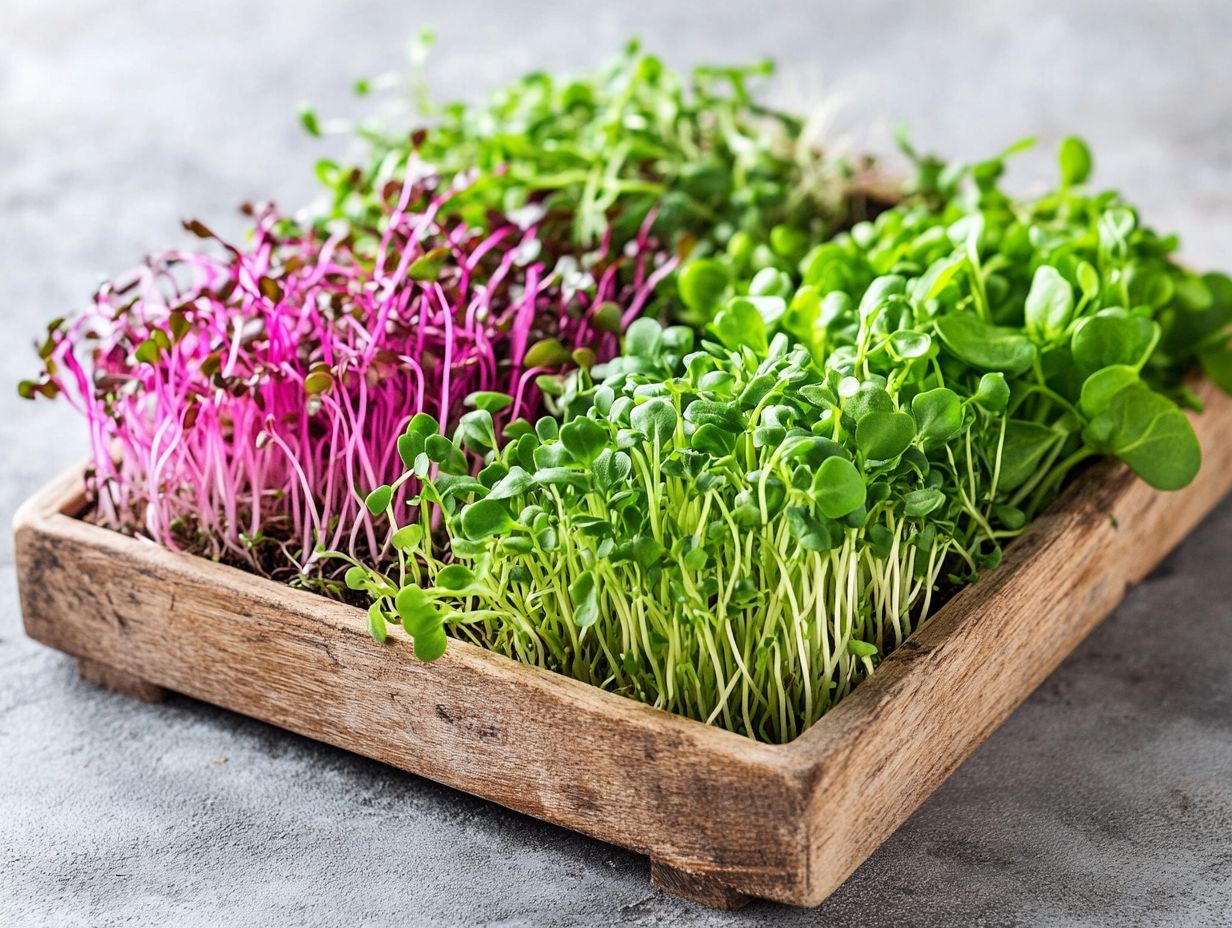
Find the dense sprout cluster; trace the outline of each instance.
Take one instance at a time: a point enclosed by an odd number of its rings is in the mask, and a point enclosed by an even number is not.
[[[898,206],[807,252],[791,272],[771,263],[742,278],[731,255],[690,261],[678,280],[683,299],[713,321],[700,342],[692,329],[642,319],[628,329],[621,357],[572,376],[558,400],[562,418],[510,422],[501,438],[483,410],[446,441],[429,420],[402,444],[419,520],[397,569],[355,565],[346,579],[373,596],[372,621],[384,633],[390,619],[443,645],[442,627],[520,659],[767,741],[791,740],[845,694],[929,612],[941,587],[954,588],[999,562],[1003,545],[1056,497],[1068,472],[1094,454],[1118,455],[1156,488],[1178,489],[1197,473],[1201,449],[1181,405],[1196,402],[1179,379],[1199,355],[1217,358],[1232,314],[1232,281],[1187,271],[1169,260],[1177,242],[1153,234],[1116,195],[1081,192],[1091,158],[1079,141],[1062,146],[1062,184],[1043,198],[1015,201],[997,187],[1002,158],[948,174],[945,187],[922,187]],[[485,467],[471,478],[449,462],[463,451],[484,456]],[[378,510],[390,499],[383,487],[370,501]]]
[[[416,412],[429,409],[445,423],[456,423],[468,395],[491,390],[514,396],[513,414],[534,414],[541,406],[540,377],[550,384],[563,366],[612,355],[626,313],[635,314],[665,269],[650,265],[657,250],[644,234],[625,257],[596,250],[568,269],[547,267],[539,257],[538,229],[506,220],[478,230],[441,214],[455,192],[421,171],[409,174],[377,240],[359,244],[345,226],[321,234],[261,208],[250,241],[237,245],[220,241],[200,222],[187,225],[215,248],[156,256],[128,277],[100,288],[91,311],[53,324],[41,351],[46,369],[23,393],[65,393],[90,425],[96,516],[103,524],[300,583],[331,586],[315,552],[321,546],[379,558],[384,528],[367,513],[357,489],[391,481],[399,468],[394,442]]]
[[[513,213],[528,209],[540,216],[546,248],[563,255],[606,241],[616,250],[635,238],[647,220],[665,248],[678,257],[714,254],[727,248],[772,262],[791,255],[878,208],[869,192],[871,166],[822,156],[804,119],[770,109],[753,94],[753,85],[774,71],[769,61],[743,67],[699,67],[686,77],[631,43],[620,58],[595,73],[567,80],[539,71],[501,88],[483,103],[434,106],[424,98],[414,118],[428,127],[396,133],[384,122],[359,128],[368,148],[364,165],[352,168],[329,160],[318,163],[317,174],[329,190],[328,216],[345,218],[360,227],[378,227],[409,160],[425,160],[444,176],[467,176],[468,186],[449,206],[470,224],[482,224],[491,210]],[[697,323],[670,287],[657,294],[667,304],[652,307]],[[315,131],[320,123],[310,114],[306,124]]]

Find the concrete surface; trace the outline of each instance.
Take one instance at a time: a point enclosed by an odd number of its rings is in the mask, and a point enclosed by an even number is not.
[[[812,912],[758,904],[740,915],[713,913],[650,889],[645,860],[427,782],[181,697],[152,708],[79,682],[70,661],[23,638],[16,597],[10,536],[0,533],[0,926],[531,925],[1232,925],[1232,505],[1224,505],[829,902]],[[1019,4],[873,2],[596,5],[211,0],[185,3],[3,0],[0,11],[0,518],[6,526],[18,501],[85,447],[66,409],[20,403],[11,385],[34,368],[28,347],[43,320],[82,303],[101,274],[120,271],[149,248],[180,240],[178,217],[196,215],[234,231],[233,205],[265,194],[293,207],[311,193],[310,161],[329,147],[302,137],[293,115],[299,99],[314,100],[325,114],[348,112],[350,81],[400,63],[405,36],[431,22],[439,31],[431,73],[437,88],[468,96],[531,66],[580,67],[636,32],[676,63],[774,54],[782,64],[781,96],[799,101],[827,91],[843,99],[836,131],[870,126],[852,139],[886,147],[889,126],[907,119],[922,145],[973,158],[1031,132],[1048,144],[1074,129],[1092,139],[1102,179],[1131,193],[1152,223],[1184,232],[1187,259],[1201,266],[1231,265],[1232,199],[1232,5],[1223,3]],[[1023,161],[1022,183],[1047,166],[1047,153]]]

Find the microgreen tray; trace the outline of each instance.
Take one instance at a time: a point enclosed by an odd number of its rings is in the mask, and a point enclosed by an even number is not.
[[[878,846],[1204,516],[1232,486],[1232,398],[1198,383],[1207,411],[1193,419],[1206,459],[1193,484],[1173,494],[1153,490],[1115,461],[1092,466],[1009,550],[1003,564],[957,595],[880,665],[873,677],[801,736],[786,745],[769,745],[664,712],[458,641],[433,664],[413,659],[410,640],[392,637],[383,647],[372,641],[365,612],[231,568],[136,540],[86,522],[82,467],[56,478],[22,507],[15,520],[17,561],[26,629],[33,638],[78,658],[83,676],[148,699],[176,691],[373,758],[531,815],[649,855],[655,884],[710,905],[731,908],[754,896],[808,906],[821,902]]]

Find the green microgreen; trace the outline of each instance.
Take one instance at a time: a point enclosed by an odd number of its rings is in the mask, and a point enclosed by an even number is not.
[[[681,301],[709,321],[704,333],[643,318],[628,329],[620,356],[562,378],[550,404],[556,416],[496,434],[461,422],[453,437],[429,435],[424,447],[468,448],[485,462],[478,478],[453,493],[440,492],[445,477],[419,467],[421,546],[392,572],[356,577],[384,609],[412,595],[462,637],[515,658],[759,739],[780,742],[794,738],[854,688],[953,590],[1000,563],[1003,549],[1059,493],[1072,469],[1095,455],[1117,455],[1151,485],[1169,490],[1186,484],[1197,470],[1200,450],[1182,406],[1193,402],[1179,379],[1200,357],[1217,379],[1227,373],[1232,280],[1188,271],[1170,259],[1177,241],[1154,234],[1116,194],[1084,191],[1092,160],[1083,143],[1070,138],[1062,145],[1058,189],[1030,201],[1011,198],[998,187],[1006,155],[963,169],[916,157],[920,177],[901,205],[811,248],[794,241],[795,264],[722,254],[687,263],[676,281]],[[431,653],[439,626],[407,625],[419,652]]]

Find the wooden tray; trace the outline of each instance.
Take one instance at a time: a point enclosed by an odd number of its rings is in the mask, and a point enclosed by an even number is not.
[[[649,855],[654,884],[712,906],[735,907],[753,896],[804,906],[822,902],[946,778],[1232,487],[1232,400],[1202,383],[1208,411],[1194,419],[1206,458],[1200,475],[1188,489],[1170,494],[1153,491],[1112,461],[1089,470],[1009,551],[1002,566],[959,594],[883,662],[873,677],[793,743],[774,747],[673,715],[454,640],[442,659],[427,666],[412,658],[409,640],[394,635],[383,648],[369,638],[364,612],[221,565],[160,548],[84,522],[81,468],[55,479],[22,507],[15,518],[17,565],[27,634],[78,658],[83,676],[150,700],[171,689],[393,765],[531,815]]]

